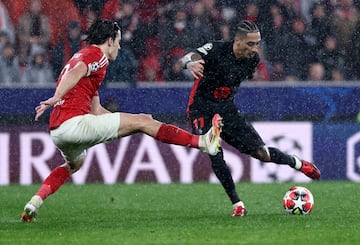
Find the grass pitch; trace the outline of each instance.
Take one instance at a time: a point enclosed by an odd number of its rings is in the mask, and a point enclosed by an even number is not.
[[[39,185],[25,186],[0,186],[1,201],[0,208],[0,244],[99,244],[103,245],[110,244],[190,244],[199,245],[204,244],[225,245],[238,244],[277,244],[360,244],[360,211],[359,184],[350,182],[334,182],[321,181],[314,183],[299,184],[310,189],[314,196],[315,206],[312,212],[305,216],[294,216],[285,214],[282,205],[282,198],[285,193],[295,183],[262,184],[241,183],[237,185],[248,210],[248,217],[231,217],[231,206],[221,186],[217,184],[200,183],[194,184],[171,184],[167,185],[153,184],[114,185],[92,184],[77,186],[67,183],[55,194],[49,197],[39,212],[38,220],[34,223],[22,223],[19,217],[25,203],[37,189]]]

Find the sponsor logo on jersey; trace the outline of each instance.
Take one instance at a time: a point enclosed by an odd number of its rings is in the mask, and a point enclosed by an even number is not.
[[[88,64],[88,71],[87,76],[89,76],[91,72],[95,72],[97,71],[101,68],[105,66],[109,62],[106,56],[104,54],[99,61],[96,61],[92,63]]]
[[[209,54],[208,53],[208,51],[209,51],[213,48],[213,44],[211,43],[206,43],[206,44],[196,50],[204,54],[205,55]]]
[[[99,62],[95,62],[91,63],[87,66],[89,66],[89,71],[92,72],[96,72],[100,67],[100,66]]]
[[[219,87],[215,89],[213,94],[216,99],[227,99],[231,94],[231,90],[230,88],[226,86],[221,86],[223,87]]]

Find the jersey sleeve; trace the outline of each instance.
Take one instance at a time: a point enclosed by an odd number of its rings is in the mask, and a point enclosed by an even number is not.
[[[87,50],[81,54],[78,58],[77,62],[81,61],[84,62],[87,67],[87,72],[86,76],[90,76],[93,72],[96,72],[104,65],[100,62],[105,60],[101,57],[99,53],[95,52],[89,52],[89,50]]]
[[[100,68],[99,59],[99,55],[95,54],[97,53],[85,52],[81,57],[80,61],[84,62],[87,67],[87,72],[86,76],[88,77],[92,75],[92,73],[96,72]],[[96,90],[93,95],[93,97],[95,96],[99,96],[98,90]]]
[[[92,71],[93,70],[95,69],[91,68],[96,66],[96,60],[97,60],[94,54],[89,53],[85,53],[82,57],[81,61],[83,61],[87,67],[87,75],[85,76],[90,76]]]
[[[200,47],[196,49],[196,52],[200,54],[201,56],[205,61],[211,59],[211,58],[213,55],[215,49],[214,45],[215,47],[214,43],[209,42]]]

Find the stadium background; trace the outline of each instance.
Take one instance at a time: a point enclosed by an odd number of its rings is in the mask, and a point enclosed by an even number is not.
[[[236,98],[239,107],[255,125],[268,144],[276,144],[282,149],[307,159],[315,161],[322,171],[322,179],[360,181],[359,112],[360,87],[358,81],[357,72],[351,73],[355,67],[346,62],[359,60],[359,55],[347,56],[341,68],[345,75],[341,81],[310,81],[298,79],[287,81],[271,81],[271,69],[261,75],[269,75],[270,81],[250,81],[243,84]],[[107,145],[101,145],[90,150],[87,162],[82,170],[73,176],[72,181],[79,184],[90,182],[114,183],[153,182],[165,183],[174,182],[188,183],[200,181],[215,182],[207,156],[195,150],[162,144],[142,135],[135,135]],[[47,85],[25,84],[21,83],[5,84],[0,79],[0,185],[8,185],[12,183],[28,184],[41,182],[51,169],[62,161],[48,135],[46,116],[36,123],[33,120],[34,107],[53,93],[54,81]],[[106,82],[100,92],[102,101],[109,109],[137,113],[143,112],[153,114],[156,118],[190,129],[185,117],[185,110],[191,82],[137,81],[129,83],[116,80]],[[43,1],[43,13],[49,16],[53,32],[50,46],[48,50],[50,59],[56,43],[64,38],[69,24],[72,20],[77,20],[85,27],[87,23],[85,13],[89,10],[94,10],[103,17],[113,16],[119,0],[101,1]],[[225,144],[226,156],[236,181],[265,182],[288,181],[309,181],[290,170],[271,164],[263,164],[238,153]],[[145,26],[151,23],[157,4],[166,7],[177,1],[135,1],[123,0],[134,5]],[[3,0],[14,26],[30,4],[31,0]],[[283,8],[285,3],[305,2],[309,1],[215,1],[224,8],[229,7],[236,2],[235,9],[245,9],[248,3],[281,3]],[[336,1],[310,1],[323,3],[333,11],[338,8]],[[271,60],[275,57],[265,55],[262,68],[280,60]],[[148,42],[150,50],[158,50],[158,44],[153,46]],[[269,36],[264,35],[264,43],[269,45]],[[358,9],[359,1],[353,1],[353,7]],[[292,11],[283,9],[284,17]],[[243,17],[250,18],[246,11],[242,11]],[[194,1],[178,1],[190,5]],[[122,51],[129,49],[125,44]],[[140,57],[139,62],[144,61],[144,57]],[[27,64],[22,64],[22,69],[26,68]],[[66,18],[63,17],[66,8]]]
[[[288,152],[315,161],[322,170],[322,179],[360,181],[359,157],[360,153],[360,126],[357,120],[360,94],[360,89],[356,84],[344,86],[300,83],[276,85],[246,83],[240,90],[236,99],[240,109],[245,112],[268,144],[275,145]],[[154,141],[152,138],[139,134],[105,145],[100,145],[89,150],[86,164],[72,179],[73,183],[101,182],[108,183],[123,182],[127,183],[146,182],[168,183],[172,182],[189,183],[200,181],[215,182],[207,156],[196,150],[177,146],[171,146]],[[28,184],[41,182],[52,168],[61,162],[61,158],[52,143],[47,131],[47,115],[39,122],[33,122],[33,109],[38,102],[52,93],[52,88],[1,88],[2,102],[0,106],[1,123],[0,130],[0,185],[6,185],[13,183]],[[190,129],[185,117],[186,99],[191,87],[182,82],[181,86],[122,88],[103,88],[101,92],[102,101],[111,103],[114,108],[122,111],[138,113],[140,112],[151,113],[157,118],[176,124],[186,129]],[[267,182],[286,181],[307,182],[307,179],[291,170],[271,163],[265,164],[238,153],[225,144],[226,158],[236,181]]]

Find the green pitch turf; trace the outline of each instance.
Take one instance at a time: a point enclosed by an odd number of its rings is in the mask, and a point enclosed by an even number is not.
[[[115,185],[93,184],[78,186],[66,184],[54,195],[48,198],[40,210],[37,223],[21,223],[19,217],[25,203],[37,189],[39,185],[27,186],[0,186],[1,199],[0,206],[0,244],[88,244],[127,244],[131,245],[140,244],[192,244],[196,245],[207,244],[219,245],[244,244],[260,245],[281,244],[360,244],[360,211],[359,184],[348,182],[333,182],[322,181],[303,185],[312,191],[315,201],[314,210],[307,216],[294,216],[285,214],[282,205],[282,196],[294,183],[270,184],[261,184],[241,183],[237,186],[248,209],[248,217],[230,217],[231,206],[220,185],[204,183],[196,184],[171,184],[167,185],[153,184]]]

